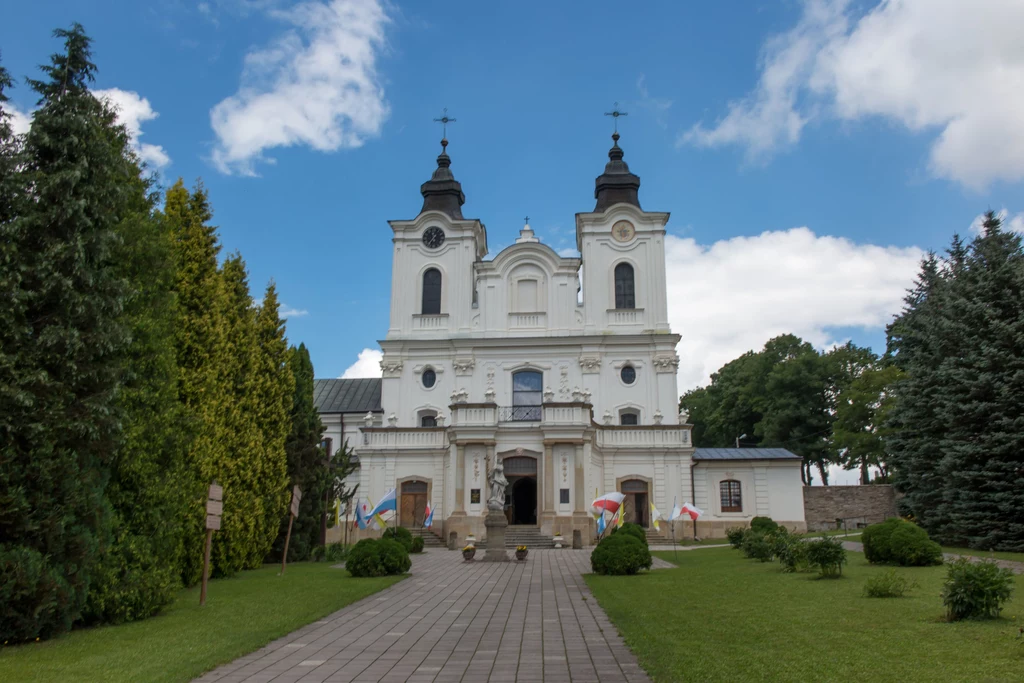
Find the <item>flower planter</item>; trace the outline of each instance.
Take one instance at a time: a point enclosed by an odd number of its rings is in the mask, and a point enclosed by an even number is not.
[[[518,561],[524,561],[527,557],[529,551],[525,549],[521,550],[517,549],[515,552],[515,556]]]
[[[463,549],[462,553],[465,561],[472,561],[474,558],[476,550],[474,546],[473,548],[469,548]]]

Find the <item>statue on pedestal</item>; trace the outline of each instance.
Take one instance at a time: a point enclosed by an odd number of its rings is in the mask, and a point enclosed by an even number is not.
[[[509,483],[504,475],[501,455],[495,454],[495,463],[490,473],[489,482],[491,490],[487,505],[489,510],[503,511],[506,497],[506,490]]]

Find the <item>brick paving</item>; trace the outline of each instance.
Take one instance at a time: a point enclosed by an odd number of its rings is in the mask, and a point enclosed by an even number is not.
[[[586,586],[581,574],[589,571],[589,550],[531,550],[528,561],[504,563],[463,562],[461,553],[437,549],[415,557],[410,578],[283,637],[254,652],[205,674],[198,682],[354,682],[467,683],[490,681],[500,683],[585,681],[589,683],[650,681]],[[672,566],[655,558],[655,568]]]

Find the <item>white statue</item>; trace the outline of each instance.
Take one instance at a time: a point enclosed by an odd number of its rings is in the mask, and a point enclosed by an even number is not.
[[[495,459],[495,463],[490,473],[489,481],[491,490],[487,505],[490,510],[504,511],[505,501],[505,492],[509,483],[503,472],[502,456],[496,454]]]

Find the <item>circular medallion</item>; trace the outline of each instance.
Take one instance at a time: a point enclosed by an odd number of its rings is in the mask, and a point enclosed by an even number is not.
[[[434,226],[425,229],[422,238],[423,243],[427,248],[434,249],[438,248],[445,242],[445,233],[441,228]]]
[[[635,236],[635,228],[628,220],[620,220],[613,225],[612,232],[613,238],[620,242],[628,242]]]

